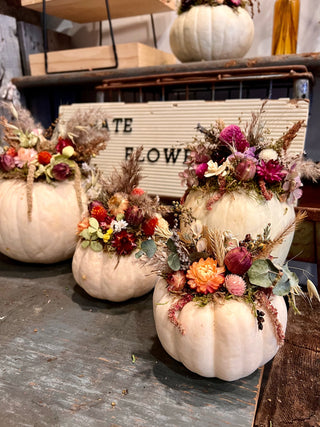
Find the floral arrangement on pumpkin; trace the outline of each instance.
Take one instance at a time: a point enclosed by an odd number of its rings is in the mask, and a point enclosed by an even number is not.
[[[208,209],[227,192],[238,191],[254,192],[263,199],[270,200],[275,194],[280,200],[293,204],[302,196],[302,177],[316,181],[320,175],[320,166],[311,160],[305,160],[301,154],[293,154],[288,151],[291,143],[303,125],[303,121],[296,122],[277,140],[268,139],[268,133],[261,121],[261,117],[265,103],[264,102],[258,114],[253,113],[251,121],[245,125],[244,129],[234,124],[226,126],[222,120],[218,120],[208,130],[198,124],[197,130],[202,134],[202,138],[196,138],[187,148],[191,151],[186,163],[188,168],[179,174],[182,180],[182,185],[187,185],[187,192],[194,188],[209,193],[216,192],[208,202],[207,207]]]
[[[159,197],[152,197],[138,187],[141,179],[141,167],[139,161],[143,148],[139,147],[121,166],[119,171],[115,169],[108,179],[101,177],[101,189],[99,195],[89,203],[87,214],[79,224],[78,229],[82,247],[91,249],[97,252],[104,251],[117,254],[118,256],[129,255],[134,251],[138,251],[135,257],[139,258],[145,252],[150,257],[154,254],[156,247],[152,238],[161,217],[159,213],[166,208],[159,206]]]
[[[249,6],[251,12],[252,17],[253,15],[254,4],[257,3],[257,9],[260,13],[260,0],[181,0],[178,10],[178,14],[181,14],[189,10],[193,6],[198,6],[202,5],[215,6],[225,5],[237,10],[238,7],[246,8],[245,7]]]
[[[97,155],[101,150],[105,149],[109,136],[107,129],[102,127],[103,116],[95,109],[84,112],[78,111],[71,118],[61,125],[59,119],[47,130],[35,122],[29,111],[21,107],[17,109],[10,105],[10,111],[12,115],[11,122],[5,117],[0,117],[0,129],[3,135],[0,148],[0,179],[19,179],[27,181],[28,205],[28,213],[31,214],[32,204],[32,186],[34,181],[45,181],[50,184],[56,182],[74,179],[78,200],[80,196],[81,178],[87,178],[87,188],[93,183],[94,169],[89,165],[91,158]]]
[[[273,322],[279,344],[283,343],[284,335],[281,325],[277,318],[277,311],[273,306],[270,299],[270,295],[288,296],[289,302],[298,313],[295,303],[295,295],[304,295],[299,283],[297,275],[289,269],[288,264],[279,267],[270,255],[275,246],[281,243],[287,234],[291,232],[304,219],[305,213],[298,214],[294,221],[278,236],[274,239],[270,239],[270,225],[266,226],[262,233],[255,238],[247,234],[244,240],[239,241],[228,231],[222,232],[204,227],[199,220],[194,220],[189,211],[175,201],[174,206],[175,215],[173,229],[169,228],[168,223],[163,222],[157,226],[155,240],[157,249],[151,261],[157,274],[166,280],[168,292],[177,296],[176,300],[168,309],[168,316],[171,322],[184,334],[184,330],[176,315],[187,304],[192,301],[196,302],[200,307],[209,303],[220,304],[229,299],[243,300],[252,306],[252,311],[257,320],[257,327],[262,331],[265,312],[269,314]],[[314,284],[309,279],[307,283],[310,300],[314,295],[320,302],[320,297]],[[178,227],[179,223],[185,223],[187,231],[181,232]],[[258,302],[261,309],[255,308]]]

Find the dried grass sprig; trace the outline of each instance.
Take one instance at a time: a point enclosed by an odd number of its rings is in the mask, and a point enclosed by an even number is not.
[[[267,102],[267,100],[262,103],[262,104],[258,112],[256,113],[253,112],[251,116],[252,117],[250,123],[247,123],[245,127],[245,131],[247,139],[248,143],[249,141],[250,146],[257,146],[258,142],[262,145],[264,139],[263,135],[264,129],[264,125],[262,122],[261,118],[265,111],[264,109]]]
[[[220,230],[216,229],[209,229],[206,225],[203,229],[203,234],[205,238],[207,241],[208,247],[208,251],[212,253],[217,261],[217,262],[220,267],[224,266],[224,260],[226,253],[224,243],[224,236],[222,232]]]
[[[302,222],[303,222],[307,215],[308,214],[304,211],[299,211],[296,216],[278,236],[270,241],[270,243],[266,244],[262,251],[257,254],[254,258],[254,260],[259,259],[263,259],[268,258],[270,254],[274,249],[274,248],[283,243],[284,239],[290,234],[297,229]]]
[[[292,127],[278,140],[279,148],[283,148],[284,153],[286,153],[295,137],[296,137],[299,131],[305,122],[304,120],[299,120],[298,122],[294,123]]]
[[[29,167],[28,171],[27,180],[26,190],[27,206],[27,212],[28,220],[31,221],[32,219],[33,198],[33,190],[34,176],[36,168],[35,164],[31,164]]]
[[[320,163],[315,163],[311,160],[305,160],[303,158],[296,160],[296,168],[299,173],[300,177],[309,180],[313,182],[317,182],[320,178]]]

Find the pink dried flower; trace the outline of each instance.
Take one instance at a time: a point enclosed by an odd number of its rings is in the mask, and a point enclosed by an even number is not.
[[[229,4],[230,3],[235,6],[239,6],[241,4],[241,0],[229,0]]]
[[[231,294],[237,296],[243,296],[246,290],[246,284],[242,277],[238,275],[234,274],[231,274],[226,276],[225,281],[225,286],[229,292]]]
[[[274,160],[269,160],[266,164],[262,159],[260,163],[257,167],[257,174],[263,178],[267,183],[279,182],[284,178],[286,174],[287,173],[283,171],[283,169],[282,165],[278,162]]]
[[[273,196],[273,194],[272,192],[267,190],[265,182],[261,177],[258,181],[260,189],[262,194],[266,200],[271,200]]]
[[[237,151],[243,152],[249,147],[249,143],[246,139],[239,126],[235,125],[229,125],[222,130],[219,137],[220,141],[225,145],[229,145],[234,146]]]
[[[7,154],[4,154],[0,156],[0,169],[1,169],[6,172],[7,172],[15,168],[15,161],[13,157]]]
[[[186,277],[184,272],[180,270],[179,270],[170,275],[167,279],[167,283],[169,284],[168,290],[172,292],[176,292],[182,290],[186,283]]]
[[[199,179],[201,179],[205,176],[204,175],[208,168],[208,164],[206,163],[202,163],[198,165],[197,164],[195,171],[196,174]]]
[[[252,264],[252,256],[250,252],[244,247],[236,247],[228,252],[225,258],[224,262],[229,271],[234,274],[241,276],[248,271]]]
[[[15,162],[17,167],[21,168],[26,164],[30,165],[29,164],[33,161],[32,160],[36,159],[38,154],[37,151],[32,148],[25,148],[21,147],[17,152],[17,156],[15,156]]]
[[[176,316],[176,312],[182,310],[186,304],[187,304],[191,301],[192,301],[193,296],[191,294],[187,294],[183,296],[178,300],[179,301],[173,303],[170,307],[168,311],[168,317],[170,321],[173,325],[177,327],[181,334],[184,335],[185,331],[182,325],[179,321]]]

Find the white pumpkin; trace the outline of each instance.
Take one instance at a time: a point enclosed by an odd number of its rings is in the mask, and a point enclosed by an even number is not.
[[[295,216],[294,206],[281,201],[274,195],[270,201],[258,199],[254,194],[247,194],[243,192],[232,192],[224,194],[221,198],[211,206],[211,210],[207,210],[207,203],[214,193],[210,194],[197,190],[189,193],[185,201],[185,206],[191,209],[193,215],[196,219],[200,220],[203,225],[221,230],[222,232],[227,230],[232,232],[238,240],[242,240],[249,233],[253,238],[262,233],[267,224],[271,223],[271,238],[275,238],[294,220]],[[292,232],[284,239],[283,243],[276,247],[272,254],[275,258],[274,263],[281,265],[285,262],[294,236],[294,232]]]
[[[81,219],[82,213],[79,208],[73,181],[66,181],[49,184],[42,182],[34,182],[32,190],[32,211],[31,222],[28,218],[27,195],[27,183],[22,180],[9,179],[0,181],[0,252],[13,259],[24,262],[33,263],[53,263],[65,260],[72,257],[77,243],[77,225]],[[82,194],[83,209],[87,202],[85,194]]]
[[[235,10],[228,6],[224,5],[214,6],[203,5],[199,6],[193,6],[190,10],[179,15],[173,23],[170,32],[170,44],[172,51],[177,58],[182,62],[236,58],[244,56],[247,52],[252,44],[254,33],[254,28],[253,21],[248,12],[244,8],[239,7]]]
[[[96,252],[89,248],[84,249],[79,242],[75,251],[72,262],[72,269],[75,280],[88,294],[96,298],[109,300],[110,301],[119,302],[144,295],[153,288],[157,280],[157,276],[152,272],[150,267],[140,264],[135,257],[135,251],[129,255],[124,255],[119,257],[115,254],[110,254],[106,252]]]
[[[273,358],[278,350],[278,344],[271,321],[266,312],[264,317],[263,330],[258,329],[257,319],[253,315],[251,306],[245,302],[231,299],[221,303],[209,303],[202,308],[194,302],[187,303],[180,312],[175,313],[184,330],[184,335],[171,323],[168,317],[168,309],[176,299],[175,295],[168,293],[165,279],[160,279],[156,285],[153,300],[153,309],[156,328],[159,339],[165,350],[175,359],[180,362],[191,371],[205,377],[216,377],[226,381],[232,381],[249,375]],[[278,317],[284,332],[287,324],[287,310],[283,297],[273,296],[272,305],[278,310]]]

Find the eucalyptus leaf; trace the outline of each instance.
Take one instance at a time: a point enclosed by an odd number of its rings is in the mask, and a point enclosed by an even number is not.
[[[96,232],[92,234],[91,234],[90,238],[93,242],[94,241],[98,240],[98,237]]]
[[[152,258],[155,253],[157,249],[157,247],[155,243],[152,239],[148,239],[148,240],[142,242],[141,244],[141,248],[145,253],[148,257],[148,258]]]
[[[176,253],[177,251],[174,241],[170,238],[169,240],[168,238],[167,245],[167,246],[169,250]]]
[[[90,240],[90,234],[88,229],[84,229],[80,234],[80,236],[87,240]]]
[[[272,272],[274,268],[278,271],[272,262],[270,266],[269,260],[261,260],[257,259],[259,260],[254,261],[248,271],[248,275],[250,283],[261,287],[267,288],[271,286],[273,281],[271,279],[269,275],[270,270]]]
[[[103,249],[103,247],[101,243],[97,241],[91,241],[90,246],[93,251],[98,252],[102,251]]]
[[[180,270],[180,260],[178,255],[179,254],[171,252],[168,257],[168,261],[167,261],[169,266],[173,271],[177,271]]]
[[[92,234],[97,233],[98,230],[96,228],[89,226],[88,229],[89,233]]]
[[[144,255],[144,251],[140,250],[137,252],[136,251],[135,257],[138,259],[142,256]]]
[[[92,228],[96,231],[97,231],[99,227],[99,223],[96,218],[91,217],[89,220],[89,223]]]
[[[283,274],[280,279],[276,284],[273,289],[273,294],[276,295],[280,296],[284,296],[289,294],[291,289],[290,281],[288,276],[284,271]]]
[[[86,240],[82,242],[81,245],[84,249],[88,247],[90,245],[90,241],[88,240]]]
[[[299,285],[299,279],[297,275],[293,272],[289,270],[288,264],[285,264],[282,268],[283,272],[287,275],[290,282],[290,285],[291,287],[295,287]]]

